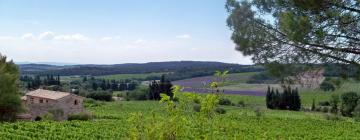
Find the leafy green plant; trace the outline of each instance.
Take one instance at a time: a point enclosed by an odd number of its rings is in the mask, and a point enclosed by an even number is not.
[[[238,104],[236,104],[240,107],[245,107],[245,102],[242,100],[238,101]]]
[[[220,98],[219,101],[219,105],[231,105],[232,104],[231,100],[230,100],[226,98]]]
[[[91,120],[94,118],[92,114],[89,112],[83,112],[79,113],[71,114],[68,116],[68,119],[69,121],[74,120],[80,120],[84,121]]]
[[[226,112],[227,111],[223,108],[219,107],[218,106],[215,110],[216,113],[221,114],[225,114]]]

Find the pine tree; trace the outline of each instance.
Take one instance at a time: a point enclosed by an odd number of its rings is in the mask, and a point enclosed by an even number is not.
[[[20,97],[20,93],[17,85],[19,76],[19,71],[17,67],[12,61],[8,62],[5,56],[0,55],[0,121],[11,121],[16,119],[15,115],[21,111],[22,111],[22,103]]]

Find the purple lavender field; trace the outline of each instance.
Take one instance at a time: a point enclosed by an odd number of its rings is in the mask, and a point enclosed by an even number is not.
[[[199,77],[187,79],[176,81],[173,82],[174,85],[178,85],[184,87],[183,91],[187,92],[204,93],[212,93],[211,89],[209,89],[209,84],[217,79],[213,76],[205,76],[203,77]],[[235,74],[231,74],[226,78],[227,84],[231,85],[234,84],[244,83],[248,80],[251,75],[256,74],[254,73],[237,73]],[[260,90],[251,90],[243,89],[245,90],[238,89],[240,90],[228,89],[224,89],[224,94],[244,95],[257,96],[265,96],[266,94],[264,91]]]
[[[242,90],[223,90],[224,94],[242,95],[255,96],[266,96],[266,93],[262,91]],[[187,92],[204,93],[211,93],[213,92],[209,89],[203,88],[192,88],[186,87],[181,91]]]

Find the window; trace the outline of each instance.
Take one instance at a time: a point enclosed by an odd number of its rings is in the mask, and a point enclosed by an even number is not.
[[[74,105],[78,105],[78,101],[76,99],[74,102]]]
[[[48,100],[46,100],[46,103],[48,103]]]
[[[43,99],[41,99],[40,98],[39,103],[43,103]]]
[[[34,98],[32,96],[30,99],[31,104],[32,103],[34,103]]]

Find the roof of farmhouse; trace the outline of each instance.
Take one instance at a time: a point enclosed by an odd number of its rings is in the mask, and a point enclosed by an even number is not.
[[[56,100],[64,97],[70,95],[70,93],[64,92],[54,91],[39,89],[37,89],[37,90],[26,93],[28,94],[25,95],[30,96],[44,98]]]

